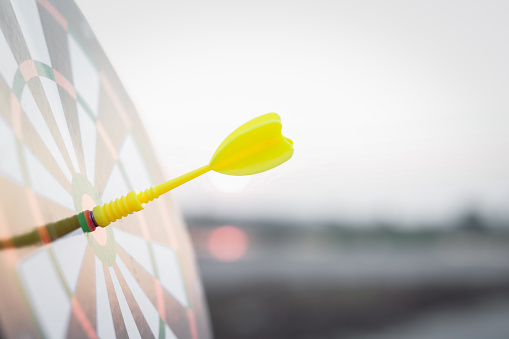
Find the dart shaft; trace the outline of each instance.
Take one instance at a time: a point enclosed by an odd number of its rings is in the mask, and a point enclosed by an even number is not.
[[[202,167],[178,177],[155,186],[155,190],[157,197],[195,178],[210,171],[209,164]]]
[[[206,165],[183,175],[147,189],[141,192],[132,191],[122,197],[99,206],[94,207],[92,217],[95,222],[98,226],[104,227],[117,220],[144,208],[143,204],[145,204],[157,198],[163,194],[211,170],[210,169],[209,165]]]

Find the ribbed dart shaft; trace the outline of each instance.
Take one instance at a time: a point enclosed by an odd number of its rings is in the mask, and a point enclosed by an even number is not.
[[[151,187],[141,192],[131,191],[126,195],[99,206],[94,207],[92,214],[97,226],[104,227],[111,223],[135,212],[143,209],[145,204],[157,198],[163,194],[209,171],[210,169],[208,165],[207,165],[156,186]]]

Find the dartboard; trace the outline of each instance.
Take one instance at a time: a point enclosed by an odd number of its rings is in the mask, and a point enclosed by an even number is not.
[[[78,229],[55,241],[50,240],[43,225],[56,222],[135,190],[142,190],[164,180],[140,117],[88,25],[74,2],[65,0],[0,0],[0,238],[7,242],[10,237],[36,231],[39,241],[31,245],[0,250],[0,331],[3,336],[15,338],[116,337],[196,338],[210,336],[208,317],[200,280],[188,235],[181,216],[171,197],[164,197],[146,207],[144,211],[89,234]]]

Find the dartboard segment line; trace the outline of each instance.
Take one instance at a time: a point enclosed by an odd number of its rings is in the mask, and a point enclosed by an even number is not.
[[[28,60],[23,63],[28,62],[33,63],[34,66],[38,76],[42,78],[42,77],[55,81],[54,74],[52,66],[45,64],[42,62],[35,60]],[[29,79],[24,79],[28,82]]]
[[[76,101],[77,99],[77,93],[74,87],[70,81],[61,73],[56,69],[54,67],[53,72],[53,73],[55,80],[55,82],[67,93],[68,93],[71,98]]]
[[[41,77],[40,80],[43,86],[48,101],[64,144],[71,161],[74,171],[74,173],[79,172],[80,168],[76,154],[74,148],[74,144],[72,140],[67,121],[69,120],[64,111],[61,100],[61,96],[56,82],[51,81],[46,78]]]
[[[0,10],[0,28],[4,34],[4,36],[16,61],[18,65],[25,60],[31,59],[30,53],[28,47],[26,43],[15,13],[11,3],[9,0],[0,0],[0,6],[3,10]]]
[[[103,168],[109,168],[114,165],[118,160],[118,151],[128,131],[122,124],[118,124],[113,113],[115,109],[109,97],[102,90],[99,116],[97,121],[98,143],[96,157],[103,162]],[[99,191],[104,185],[104,176],[99,176],[96,182],[96,187]]]
[[[87,241],[84,236],[80,235],[79,236],[75,236],[53,242],[51,246],[55,261],[57,264],[71,295],[74,295],[77,285],[81,266],[84,259],[85,253],[87,246]]]
[[[90,115],[86,114],[83,107],[78,103],[77,111],[79,124],[79,128],[81,139],[83,149],[81,153],[84,159],[86,171],[86,175],[88,179],[91,183],[95,182],[95,166],[97,143],[97,132],[95,122],[91,119]]]
[[[83,309],[83,308],[76,298],[72,298],[72,312],[75,317],[79,323],[80,323],[81,327],[86,334],[89,339],[94,339],[98,338],[97,334],[90,321],[87,317]]]
[[[161,287],[159,281],[154,277],[149,274],[128,254],[124,251],[122,247],[117,247],[117,258],[120,258],[150,301],[157,310],[159,315],[175,334],[177,338],[190,338],[191,336],[189,321],[185,308],[171,294]],[[162,303],[165,307],[160,307]]]
[[[159,312],[161,319],[166,319],[166,308],[164,300],[164,296],[163,289],[159,281],[160,280],[155,279],[154,282],[156,298],[156,303],[158,313]]]
[[[134,321],[137,329],[141,337],[146,338],[153,338],[155,339],[158,333],[153,331],[152,327],[150,327],[146,315],[145,309],[142,310],[143,304],[139,303],[143,300],[133,294],[136,292],[132,289],[137,286],[128,285],[122,271],[118,268],[118,260],[117,263],[109,270],[113,270],[117,279],[122,292],[124,296],[129,309],[129,313],[131,314]],[[155,321],[158,322],[159,317],[156,311],[155,313],[156,318]],[[149,305],[152,306],[150,303],[149,301]]]
[[[20,266],[18,263],[17,267],[16,274],[14,274],[14,279],[15,279],[21,295],[21,298],[16,300],[22,300],[22,302],[25,306],[25,308],[29,310],[28,313],[29,313],[30,323],[27,327],[34,326],[38,337],[42,338],[44,335],[43,330],[38,321],[37,316],[34,309],[32,308],[32,304],[30,300],[23,282],[23,278],[21,277]],[[25,327],[23,329],[23,334],[26,335]]]
[[[5,213],[1,207],[0,209],[0,239],[5,239],[3,242],[4,247],[8,247],[8,245],[13,245],[10,239],[12,232],[9,228],[7,219]],[[18,260],[16,251],[7,251],[3,254],[6,258],[2,261],[2,265],[6,265],[10,269],[15,267],[14,263]]]
[[[28,118],[25,114],[19,115],[21,114],[13,112],[13,117],[11,126],[13,126],[14,131],[18,128],[23,131],[15,134],[22,134],[22,138],[18,138],[18,142],[28,148],[37,158],[43,165],[44,167],[59,184],[71,195],[71,185],[66,175],[62,172],[61,168],[49,150],[44,143]],[[23,151],[19,155],[24,159]],[[14,128],[18,123],[20,127],[18,127]],[[14,102],[18,100],[13,97]],[[28,183],[30,181],[24,181]]]
[[[188,308],[192,310],[193,309],[193,305],[191,295],[192,295],[191,291],[190,291],[193,280],[189,275],[187,271],[184,268],[185,266],[183,262],[183,257],[182,252],[176,251],[175,252],[176,256],[179,267],[179,272],[181,275],[182,280],[185,292],[186,299]]]
[[[191,292],[191,287],[196,278],[198,279],[194,263],[194,254],[192,251],[192,245],[189,238],[186,233],[185,229],[186,229],[181,212],[177,208],[172,215],[172,220],[175,226],[173,229],[174,230],[179,241],[179,245],[178,249],[169,249],[175,251],[184,283],[185,291],[189,308],[193,309],[193,301],[192,296],[195,294]],[[167,246],[162,244],[160,245]]]
[[[37,141],[36,143],[32,142],[32,138],[23,138],[34,145],[44,145],[51,156],[49,157],[57,164],[60,173],[65,176],[67,182],[70,183],[71,174],[63,159],[57,146],[51,135],[51,134],[37,107],[30,91],[25,91],[21,99],[22,100],[20,104],[22,108],[23,116],[21,119],[23,125],[24,121],[29,122],[30,127],[22,126],[24,130],[29,129],[35,131],[38,136],[36,137]],[[43,147],[39,147],[39,149]]]
[[[63,86],[67,86],[67,84],[63,84],[64,78],[60,75],[60,84],[55,77],[55,79],[59,85],[59,90],[62,106],[64,107],[64,111],[67,118],[66,120],[69,131],[73,131],[71,140],[73,147],[73,152],[77,160],[80,173],[88,177],[88,172],[84,152],[84,144],[83,137],[81,133],[81,127],[79,123],[78,110],[78,103],[72,96]]]
[[[14,245],[11,239],[10,239],[12,234],[11,230],[7,227],[8,223],[2,208],[0,208],[0,239],[2,239],[1,244],[2,248],[7,248],[14,247]],[[15,251],[8,251],[7,257],[5,261],[5,263],[14,263],[17,259],[15,255],[14,256]]]
[[[110,201],[116,199],[119,195],[120,192],[127,192],[128,188],[127,184],[120,171],[118,165],[115,165],[112,169],[109,176],[107,183],[101,195],[101,201]]]
[[[130,185],[130,189],[140,191],[141,191],[155,184],[148,170],[145,165],[147,161],[141,153],[132,133],[128,133],[122,143],[119,153],[119,161],[123,170],[126,180]]]
[[[118,278],[115,271],[112,266],[108,268],[115,295],[116,295],[123,321],[129,338],[137,338],[141,339],[141,336],[128,304],[125,296],[120,285]]]
[[[91,120],[92,120],[95,122],[97,120],[97,116],[94,114],[92,110],[87,103],[83,97],[78,93],[76,93],[76,100],[78,104],[82,107],[86,114],[88,114]]]
[[[77,316],[70,322],[67,333],[67,337],[71,337],[73,333],[76,333],[76,328],[81,328],[86,332],[88,337],[91,338],[91,333],[87,328],[89,323],[97,336],[96,301],[96,289],[95,256],[91,248],[87,246],[85,252],[82,264],[80,266],[80,272],[75,292],[73,296],[73,313],[74,311],[74,303],[79,303],[82,312],[85,316],[86,320],[85,322],[82,316]]]
[[[159,336],[159,339],[167,338],[170,339],[176,339],[178,338],[175,334],[166,323],[162,322],[162,319],[161,322],[161,327],[160,325],[161,331],[162,332]]]
[[[68,28],[68,23],[64,16],[47,0],[37,0],[37,1],[54,19],[66,32]]]
[[[197,339],[198,337],[197,329],[196,318],[194,313],[193,310],[189,309],[187,310],[187,314],[189,321],[190,326],[191,334],[192,339]]]
[[[27,295],[38,323],[45,337],[56,338],[63,338],[66,332],[66,328],[71,311],[71,302],[53,263],[51,259],[50,252],[45,249],[41,249],[23,259],[18,269],[19,274],[25,291]],[[52,312],[47,312],[48,309],[52,309]]]
[[[20,215],[15,208],[17,203],[21,201],[26,204],[28,197],[26,192],[30,191],[26,186],[22,186],[4,177],[0,176],[0,187],[1,191],[11,192],[8,197],[3,197],[3,202],[2,206],[6,207],[4,211],[7,222],[6,227],[8,227],[13,235],[21,234],[25,232],[33,230],[36,224],[33,211],[29,210],[29,212]]]
[[[157,204],[157,205],[159,212],[161,218],[162,218],[165,231],[167,235],[169,242],[170,247],[171,247],[177,251],[179,249],[178,244],[177,237],[175,233],[175,229],[176,225],[175,224],[172,220],[169,214],[167,209],[166,204],[161,203]]]
[[[121,308],[112,280],[109,268],[103,265],[103,268],[106,285],[108,292],[109,301],[115,329],[116,336],[122,338],[128,338],[128,332],[122,313]]]
[[[31,180],[31,174],[28,167],[30,165],[27,160],[27,154],[26,147],[20,143],[17,143],[21,146],[19,148],[21,156],[20,155],[23,166],[23,172],[25,177],[25,181],[28,186],[25,186],[24,191],[26,195],[26,200],[30,209],[34,224],[39,226],[44,224],[44,219],[42,213],[38,204],[36,200],[34,192],[30,186]],[[41,240],[47,240],[46,233],[45,235],[43,230],[42,235],[40,231]],[[34,170],[34,168],[30,170]]]
[[[21,96],[26,85],[26,82],[24,77],[19,68],[15,74],[14,80],[13,83],[13,88],[12,88],[14,95],[19,99],[17,100],[21,101]]]
[[[110,170],[118,160],[118,151],[125,139],[130,127],[118,122],[120,118],[116,107],[110,94],[109,95],[103,85],[101,86],[101,90],[99,106],[99,112],[96,123],[98,135],[98,139],[96,157],[96,164],[100,162],[102,165],[102,170],[100,174],[96,168],[96,188],[99,192],[105,184],[106,177],[104,173]]]
[[[18,150],[18,141],[16,136],[2,116],[0,118],[0,174],[8,178],[21,185],[25,184],[23,173],[22,165]]]
[[[108,288],[106,280],[105,270],[101,261],[96,256],[95,258],[96,296],[96,313],[97,333],[100,338],[116,338],[116,333],[111,304],[114,297],[109,294]],[[124,330],[120,337],[125,336],[126,332]]]
[[[179,338],[192,338],[192,324],[188,321],[190,320],[187,313],[188,309],[183,308],[179,302],[166,290],[162,288],[163,294],[164,302],[168,310],[171,310],[171,312],[167,312],[165,322],[170,326],[177,336]],[[179,309],[178,315],[178,319],[175,310]]]
[[[154,337],[161,338],[161,332],[160,323],[163,321],[158,311],[151,302],[150,300],[127,267],[124,263],[121,258],[117,258],[117,265],[125,281],[132,293],[151,330]]]
[[[29,91],[25,88],[21,96],[21,102],[23,108],[23,98],[27,92],[31,92],[36,107],[30,107],[35,111],[29,113],[37,114],[36,108],[41,117],[37,117],[38,121],[42,119],[45,123],[46,128],[49,132],[60,153],[60,157],[63,158],[64,162],[71,174],[77,173],[77,160],[71,160],[76,158],[72,147],[72,143],[61,104],[57,86],[54,80],[52,69],[48,69],[51,73],[52,82],[48,82],[47,77],[34,77],[27,81],[27,87],[31,90]],[[36,129],[41,127],[39,125],[35,125]],[[48,138],[50,136],[44,136]]]
[[[97,129],[99,134],[104,142],[104,143],[112,158],[112,159],[117,160],[118,156],[117,148],[112,140],[109,135],[109,134],[101,121],[97,121]]]
[[[157,269],[155,263],[153,259],[153,253],[152,255],[151,245],[150,241],[153,237],[150,236],[149,229],[148,225],[145,219],[143,214],[137,214],[138,224],[139,222],[139,227],[142,232],[142,235],[146,242],[147,242],[147,246],[150,252],[153,271],[156,278],[158,277]]]
[[[94,183],[95,189],[99,192],[103,192],[107,185],[111,173],[117,163],[117,153],[116,148],[101,121],[97,121],[96,124],[97,133],[95,157],[96,157],[94,163],[96,167],[95,170],[95,178]],[[98,164],[102,164],[99,168]]]
[[[72,165],[68,164],[62,155],[62,151],[65,152],[65,147],[59,147],[54,139],[49,127],[44,119],[30,90],[24,90],[20,100],[22,109],[36,131],[54,159],[57,163],[69,182],[70,182],[72,177],[71,173]]]
[[[69,321],[69,325],[67,329],[67,338],[80,338],[97,339],[98,335],[84,312],[82,304],[78,302],[76,298],[72,298],[71,302],[72,306],[72,312]]]
[[[28,83],[28,81],[38,76],[40,74],[39,73],[34,61],[34,60],[29,59],[31,60],[26,60],[21,63],[20,62],[19,69],[21,74],[26,84]],[[44,69],[43,71],[45,75],[47,75],[47,71],[46,73]]]
[[[128,177],[124,166],[122,162],[120,161],[118,161],[117,164],[121,173],[124,178],[126,182],[128,187],[132,190],[131,186],[132,187],[133,187],[131,181],[130,183],[129,177]],[[144,187],[148,187],[150,186],[146,186]]]
[[[14,85],[14,81],[15,75],[18,69],[18,65],[9,45],[2,31],[0,31],[0,52],[2,56],[2,61],[0,64],[0,74],[11,90]],[[1,93],[9,93],[4,91]]]
[[[72,197],[58,182],[26,146],[23,149],[24,158],[29,178],[29,186],[38,194],[43,196],[71,210],[74,210],[74,203]]]
[[[84,27],[78,27],[68,26],[68,37],[71,37],[81,49],[82,53],[84,53],[87,60],[91,65],[95,69],[99,71],[100,69],[99,64],[94,55],[94,54],[90,53],[89,46],[84,42],[83,38],[83,34],[78,33],[77,29],[83,32]],[[88,26],[84,29],[88,29],[87,35],[92,35],[93,33]],[[91,39],[86,42],[91,42]]]
[[[149,274],[153,276],[155,275],[153,262],[152,263],[149,245],[145,239],[119,229],[114,229],[115,239],[117,244],[121,246],[135,261]]]
[[[158,159],[160,158],[157,153],[151,142],[146,142],[151,140],[151,136],[146,128],[133,128],[132,133],[141,154],[142,154],[143,158],[147,160],[145,164],[152,178],[156,182],[158,182],[160,178],[164,178],[166,174],[159,165],[159,161],[152,161],[149,159]],[[129,109],[128,113],[129,112],[133,112],[129,115],[132,118],[131,122],[133,126],[144,126],[145,124],[138,114],[131,101],[125,103]]]
[[[17,20],[30,53],[33,59],[44,62],[45,63],[51,65],[51,61],[49,55],[39,15],[39,12],[37,4],[35,0],[26,0],[22,1],[12,1],[11,3],[15,12]]]
[[[11,97],[13,94],[11,91],[4,78],[0,76],[0,114],[4,117],[7,122],[11,123],[12,119],[12,116]]]
[[[21,105],[17,97],[15,97],[14,93],[11,93],[10,97],[11,115],[11,125],[13,129],[14,132],[19,140],[23,140],[23,133],[21,123],[22,118],[21,109]]]
[[[102,86],[112,101],[113,104],[118,115],[125,126],[127,130],[131,129],[132,125],[130,120],[124,107],[120,99],[109,80],[104,73],[105,72],[100,72],[100,78]]]
[[[99,72],[98,68],[86,52],[84,48],[78,43],[78,39],[68,31],[67,36],[67,44],[69,52],[69,57],[71,68],[72,79],[74,87],[88,107],[90,108],[95,117],[97,117],[99,109],[99,99],[101,86]]]
[[[163,288],[174,296],[184,308],[189,308],[190,305],[187,288],[182,272],[182,267],[177,253],[171,248],[160,243],[152,242],[151,247],[154,255],[155,261],[159,275],[159,279]]]
[[[17,251],[4,251],[2,254],[3,260],[0,261],[0,271],[4,275],[0,282],[0,290],[5,291],[9,291],[9,295],[4,295],[0,304],[0,313],[3,315],[2,320],[4,324],[19,321],[20,314],[19,312],[20,306],[28,309],[30,305],[23,290],[21,282],[16,272],[17,264],[20,258],[20,253]],[[22,334],[29,337],[42,336],[41,330],[37,326],[35,316],[30,310],[28,314],[29,323],[24,324],[22,331],[17,330],[10,327],[2,327],[2,334],[6,337],[21,337]],[[0,207],[0,238],[8,237],[11,233],[4,209]]]
[[[155,258],[152,247],[152,244],[149,240],[151,239],[148,234],[148,226],[143,215],[144,214],[137,214],[138,219],[138,223],[142,231],[143,237],[146,241],[146,247],[148,248],[150,257],[151,267],[153,274],[151,274],[155,277],[154,284],[156,295],[157,309],[162,319],[166,319],[166,311],[162,291],[162,287],[159,281],[159,275],[158,268],[156,264]],[[137,255],[131,255],[136,259]],[[147,272],[150,274],[150,271]]]
[[[40,16],[43,26],[49,53],[52,63],[52,75],[58,86],[61,104],[64,110],[66,118],[67,129],[76,132],[79,128],[77,114],[77,94],[73,82],[71,59],[67,38],[67,21],[65,21],[65,29],[62,25],[62,17],[56,8],[51,5],[48,1],[38,1],[40,5]],[[81,137],[79,133],[73,133],[73,137],[71,141],[78,159],[80,173],[85,173],[85,164],[81,153],[82,147]],[[65,138],[65,132],[62,128],[62,134]],[[72,151],[69,151],[72,159]]]
[[[72,298],[72,294],[71,290],[68,285],[65,278],[60,266],[56,258],[56,256],[54,250],[51,246],[49,246],[45,248],[49,254],[54,268],[60,282],[60,283],[63,287],[69,300]]]
[[[79,301],[74,296],[75,287],[74,284],[77,283],[77,274],[79,274],[79,269],[76,274],[76,270],[71,268],[71,264],[77,264],[76,260],[73,260],[70,264],[62,260],[61,256],[64,255],[68,257],[78,257],[79,265],[83,260],[84,254],[79,253],[82,246],[79,246],[79,236],[62,241],[53,243],[53,245],[47,248],[54,266],[58,275],[60,282],[64,288],[71,303],[71,311],[77,319],[88,338],[98,338]],[[72,253],[72,252],[75,248],[78,252]],[[67,250],[67,253],[62,253],[63,250]]]

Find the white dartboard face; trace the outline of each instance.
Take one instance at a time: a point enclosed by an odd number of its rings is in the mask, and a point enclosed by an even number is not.
[[[114,71],[74,2],[65,0],[0,0],[0,241],[7,242],[16,235],[35,232],[39,241],[33,245],[0,250],[0,334],[5,337],[20,338],[42,337],[47,338],[82,337],[95,338],[136,337],[151,338],[208,338],[210,334],[207,312],[201,285],[187,231],[177,208],[170,197],[164,197],[146,207],[144,211],[92,233],[84,233],[80,228],[55,241],[51,241],[43,226],[61,220],[125,194],[131,190],[142,190],[164,180],[139,116]]]

